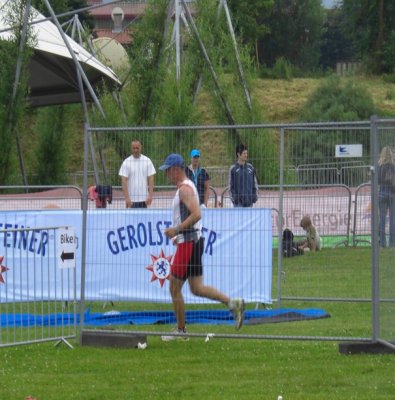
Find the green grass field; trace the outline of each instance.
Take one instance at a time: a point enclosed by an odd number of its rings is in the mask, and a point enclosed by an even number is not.
[[[191,338],[187,343],[179,341],[162,343],[159,336],[148,336],[148,346],[145,350],[129,349],[82,347],[73,341],[74,349],[52,343],[0,348],[1,357],[0,372],[0,400],[24,399],[29,395],[41,400],[79,399],[83,400],[110,399],[277,399],[281,394],[284,400],[303,399],[393,399],[395,391],[395,355],[343,355],[338,352],[338,341],[320,340],[227,339],[215,337],[206,342],[204,336]],[[321,252],[284,260],[283,267],[282,296],[338,297],[363,298],[370,296],[371,278],[371,249],[366,247],[327,249]],[[281,302],[281,306],[302,308],[319,307],[330,313],[332,317],[318,320],[244,326],[239,334],[252,335],[275,335],[280,337],[306,335],[323,339],[329,337],[371,337],[371,305],[367,302],[348,302],[288,300]],[[391,292],[389,281],[394,282],[394,273],[383,267],[393,264],[394,251],[387,249],[380,254],[386,283],[385,289]],[[193,333],[236,333],[231,326],[191,325],[189,331]],[[142,328],[156,331],[169,331],[169,326]],[[392,328],[395,324],[393,312],[386,322]],[[102,305],[94,303],[93,308],[100,309]],[[274,271],[273,282],[275,288],[276,276]]]

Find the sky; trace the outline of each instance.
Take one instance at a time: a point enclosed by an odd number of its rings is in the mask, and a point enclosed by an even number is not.
[[[322,0],[322,3],[325,8],[332,8],[335,4],[339,2],[339,0]]]

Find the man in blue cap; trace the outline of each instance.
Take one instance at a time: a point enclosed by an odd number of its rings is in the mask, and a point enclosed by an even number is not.
[[[194,295],[211,299],[224,303],[234,315],[236,330],[241,328],[244,318],[244,299],[231,299],[213,287],[204,285],[203,278],[202,256],[204,248],[204,240],[201,234],[202,227],[198,193],[194,183],[186,177],[184,161],[180,154],[170,154],[159,169],[165,172],[169,181],[178,187],[172,204],[173,212],[173,225],[165,230],[165,235],[177,244],[177,249],[172,261],[170,283],[170,291],[177,322],[177,328],[174,336],[162,336],[162,340],[167,341],[179,338],[186,339],[185,314],[185,305],[182,293],[182,288],[187,279],[191,290]]]
[[[200,205],[206,207],[208,206],[209,192],[209,184],[210,178],[208,174],[205,169],[200,166],[200,158],[201,154],[198,149],[193,149],[190,153],[191,160],[191,164],[186,168],[186,174],[189,179],[193,181],[196,187],[198,192]]]

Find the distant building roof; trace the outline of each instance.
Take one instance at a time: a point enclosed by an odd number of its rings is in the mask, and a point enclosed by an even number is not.
[[[98,5],[102,4],[102,6],[89,10],[89,12],[95,22],[94,32],[97,37],[107,37],[114,38],[122,44],[129,44],[132,40],[127,27],[134,20],[142,15],[148,3],[144,1],[133,3],[120,1],[120,2],[109,4],[105,4],[109,1],[101,0],[87,0],[87,5],[90,6]],[[115,21],[112,14],[116,10],[122,10],[122,20]]]
[[[115,7],[120,7],[124,12],[125,18],[128,19],[134,18],[141,15],[144,11],[147,5],[147,2],[133,3],[125,2],[121,2],[110,4],[104,4],[107,2],[100,0],[87,0],[88,6],[92,5],[96,5],[103,4],[102,7],[95,8],[90,10],[89,12],[94,18],[101,19],[111,19],[111,15],[112,11]]]
[[[119,2],[108,4],[112,0],[87,0],[87,6],[95,6],[102,5],[102,6],[90,9],[89,12],[95,22],[95,26],[94,31],[97,37],[107,37],[114,38],[122,44],[129,44],[132,40],[127,28],[131,23],[142,15],[148,5],[148,1],[141,0],[134,2],[119,1]],[[117,18],[112,15],[116,9],[116,11],[121,11],[122,19]],[[193,3],[195,0],[185,0],[186,3]],[[192,8],[191,12],[194,13]]]

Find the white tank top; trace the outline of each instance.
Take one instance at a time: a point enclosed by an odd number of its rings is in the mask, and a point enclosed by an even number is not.
[[[183,202],[181,202],[179,195],[179,188],[176,193],[172,203],[173,215],[173,226],[176,226],[183,222],[191,214]],[[180,231],[177,237],[177,243],[181,243],[191,241],[197,241],[201,236],[201,232],[202,224],[201,219],[195,223],[193,227],[186,230]],[[199,198],[197,190],[193,182],[189,179],[185,179],[179,186],[187,185],[191,188],[196,199],[198,206],[199,204]]]

